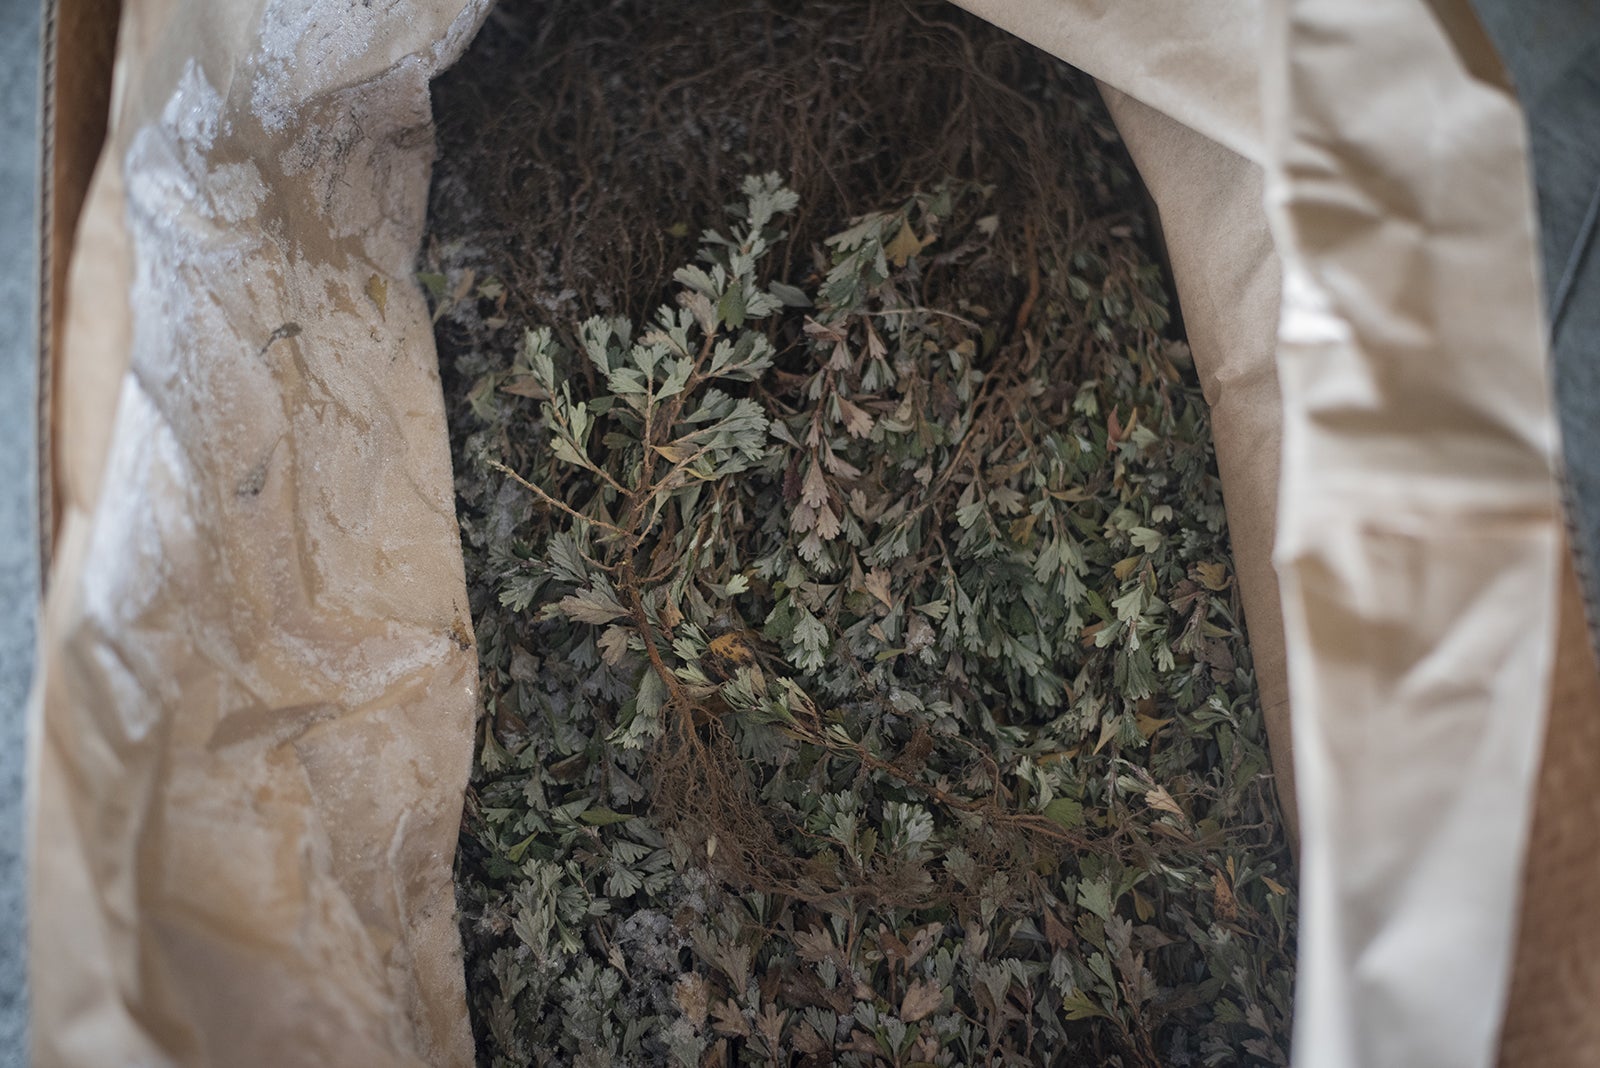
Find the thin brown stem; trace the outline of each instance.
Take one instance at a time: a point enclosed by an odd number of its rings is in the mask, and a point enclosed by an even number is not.
[[[514,481],[533,492],[546,503],[582,522],[596,526],[622,537],[627,537],[628,533],[620,528],[604,521],[580,512],[552,496],[536,484],[528,480],[507,465],[491,460],[488,465],[511,477]]]

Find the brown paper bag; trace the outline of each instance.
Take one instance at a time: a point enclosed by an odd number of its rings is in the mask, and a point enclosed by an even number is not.
[[[428,313],[411,277],[432,152],[427,82],[472,36],[484,5],[385,7],[155,1],[123,9],[109,140],[92,185],[72,261],[54,402],[58,519],[36,690],[32,943],[35,1064],[470,1065],[451,874],[463,785],[469,767],[476,677],[451,497],[449,457]]]
[[[428,177],[427,79],[457,54],[483,14],[481,3],[431,0],[334,10],[309,0],[131,0],[123,15],[110,134],[77,238],[55,392],[59,510],[35,701],[34,1032],[38,1065],[470,1063],[449,878],[469,754],[475,679],[431,333],[411,272]],[[1287,698],[1293,694],[1305,861],[1298,1065],[1487,1065],[1505,995],[1542,708],[1555,648],[1560,543],[1524,149],[1514,102],[1460,5],[1380,0],[1355,19],[1331,0],[1270,7],[1226,0],[1118,5],[1086,0],[962,0],[965,5],[1097,76],[1157,203],[1215,428],[1239,574],[1281,781],[1289,781]],[[1578,659],[1570,701],[1590,700],[1593,665]],[[1533,1050],[1540,1030],[1513,1022],[1508,1035]],[[1420,98],[1449,120],[1395,105]]]

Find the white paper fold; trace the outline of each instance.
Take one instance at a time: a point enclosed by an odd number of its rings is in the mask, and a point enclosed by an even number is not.
[[[1556,491],[1557,439],[1546,370],[1529,173],[1521,111],[1466,3],[1377,0],[1356,7],[1330,0],[1275,3],[1263,85],[1267,106],[1269,215],[1285,274],[1278,351],[1285,441],[1276,553],[1285,613],[1302,829],[1301,922],[1295,1053],[1299,1068],[1469,1068],[1493,1064],[1508,985],[1522,865],[1555,646],[1555,610],[1562,549]]]

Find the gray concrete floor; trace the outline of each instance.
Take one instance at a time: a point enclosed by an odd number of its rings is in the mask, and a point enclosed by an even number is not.
[[[37,232],[39,1],[0,0],[0,164],[0,321],[8,325],[0,333],[0,1066],[26,1066],[25,903],[22,802],[25,743],[24,705],[31,674],[37,583],[35,522],[34,417]]]
[[[26,1006],[22,795],[23,791],[24,703],[31,676],[37,583],[34,524],[34,413],[36,300],[36,212],[39,0],[0,0],[0,195],[0,321],[10,325],[0,333],[0,1068],[25,1065]],[[1592,604],[1600,604],[1600,250],[1583,247],[1584,228],[1600,183],[1600,23],[1600,5],[1593,0],[1551,0],[1528,6],[1505,0],[1478,0],[1477,7],[1519,84],[1528,112],[1540,204],[1547,288],[1553,298],[1565,279],[1569,287],[1555,332],[1556,388],[1566,436],[1576,535],[1589,552]]]
[[[1600,623],[1600,406],[1600,250],[1594,230],[1600,210],[1600,0],[1550,0],[1522,5],[1508,0],[1476,0],[1481,18],[1511,71],[1527,114],[1539,208],[1545,284],[1552,322],[1553,377],[1567,460],[1568,518],[1588,589],[1592,623]]]

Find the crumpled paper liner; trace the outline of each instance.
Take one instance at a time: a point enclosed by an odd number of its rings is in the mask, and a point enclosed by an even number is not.
[[[65,333],[54,394],[58,521],[34,703],[36,756],[32,931],[34,1064],[465,1065],[472,1064],[450,870],[471,749],[476,677],[450,488],[450,463],[429,315],[411,277],[432,152],[427,83],[471,39],[484,5],[381,6],[157,0],[124,8],[109,142],[89,194],[68,282]]]
[[[465,1064],[471,1062],[449,880],[469,755],[475,682],[432,337],[411,273],[431,153],[426,80],[458,53],[482,15],[481,2],[406,0],[336,11],[309,0],[131,0],[124,12],[110,137],[78,235],[56,385],[54,455],[60,507],[35,700],[34,1030],[36,1064]],[[1521,118],[1463,3],[1246,1],[962,0],[963,4],[1096,76],[1160,210],[1198,369],[1211,404],[1241,586],[1280,782],[1290,794],[1285,700],[1292,684],[1304,862],[1298,1065],[1487,1065],[1505,995],[1543,703],[1555,649],[1561,545]],[[1505,1063],[1589,1063],[1534,1055],[1581,1046],[1580,993],[1552,1008],[1537,995],[1574,955],[1542,905],[1572,905],[1593,821],[1572,822],[1573,775],[1598,763],[1592,739],[1552,758],[1541,792]],[[1563,624],[1555,736],[1578,741],[1597,683],[1569,612]]]
[[[1260,127],[1261,7],[1241,0],[1158,0],[1136,5],[1074,0],[955,0],[960,5],[1095,77],[1130,154],[1156,205],[1191,349],[1211,415],[1214,445],[1223,486],[1235,567],[1269,739],[1275,782],[1292,838],[1298,840],[1293,747],[1289,722],[1289,689],[1279,592],[1273,567],[1282,419],[1275,361],[1281,268],[1263,210],[1263,165],[1268,155]]]
[[[1109,103],[1160,210],[1198,369],[1212,404],[1241,586],[1267,710],[1279,710],[1276,601],[1284,604],[1298,784],[1280,774],[1280,792],[1299,795],[1303,853],[1296,1065],[1459,1065],[1492,1063],[1508,984],[1532,786],[1555,645],[1561,539],[1555,492],[1556,451],[1535,266],[1534,228],[1521,117],[1493,53],[1465,3],[1339,3],[1247,4],[1139,6],[974,0],[970,6],[1110,83]],[[1526,888],[1523,950],[1505,1063],[1592,1047],[1594,1030],[1570,1007],[1600,995],[1594,979],[1561,998],[1535,995],[1576,956],[1553,916],[1581,919],[1571,847],[1536,861]],[[1595,713],[1593,664],[1564,636],[1556,723],[1572,723],[1575,701]],[[1276,554],[1281,590],[1261,568],[1260,549],[1279,432],[1283,442]],[[1593,842],[1592,824],[1573,823],[1548,796],[1541,803],[1542,847],[1560,838]],[[1551,771],[1597,762],[1593,746],[1551,755]],[[1132,18],[1163,39],[1131,59]],[[1289,733],[1281,716],[1268,716],[1276,763]],[[1273,214],[1270,232],[1259,195],[1264,177]],[[1277,318],[1279,261],[1287,283]]]
[[[1188,339],[1212,418],[1214,448],[1224,489],[1235,568],[1268,736],[1277,791],[1292,837],[1298,837],[1292,738],[1289,723],[1289,688],[1279,592],[1272,565],[1281,447],[1281,408],[1274,354],[1281,268],[1264,222],[1262,169],[1227,148],[1132,97],[1108,87],[1102,90],[1113,118],[1158,209]]]
[[[1285,612],[1302,828],[1300,941],[1295,1045],[1298,1065],[1468,1068],[1492,1065],[1508,986],[1520,877],[1556,641],[1556,600],[1563,550],[1555,475],[1558,451],[1542,318],[1531,185],[1522,115],[1496,56],[1466,3],[1387,0],[1363,5],[1359,19],[1340,0],[1303,0],[1270,8],[1263,88],[1269,111],[1268,215],[1285,272],[1277,357],[1284,412],[1283,475],[1276,556]]]

